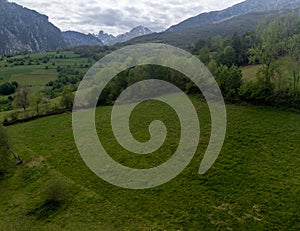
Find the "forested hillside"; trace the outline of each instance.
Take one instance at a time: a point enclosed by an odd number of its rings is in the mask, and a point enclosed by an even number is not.
[[[235,34],[231,37],[223,38],[219,36],[212,37],[205,39],[201,39],[191,47],[191,51],[201,59],[216,77],[226,99],[233,102],[239,102],[244,101],[259,104],[265,104],[287,106],[295,107],[299,108],[300,80],[300,20],[298,14],[289,14],[278,17],[270,23],[262,21],[256,31],[243,34],[244,35]],[[242,79],[242,72],[238,71],[238,67],[247,66],[250,65],[257,65],[257,73],[253,73],[252,79]]]

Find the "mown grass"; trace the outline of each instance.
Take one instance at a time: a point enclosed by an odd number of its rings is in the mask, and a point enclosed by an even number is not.
[[[201,140],[196,156],[185,171],[167,184],[149,190],[132,190],[119,188],[109,184],[95,176],[82,161],[74,143],[71,124],[71,114],[49,117],[7,128],[15,151],[26,161],[25,165],[19,167],[0,180],[0,230],[217,230],[300,230],[300,224],[300,154],[300,115],[266,107],[256,107],[228,106],[228,128],[226,140],[222,151],[216,163],[206,175],[198,175],[198,169],[210,136],[210,118],[206,104],[193,97],[192,99],[199,114],[201,126]],[[111,106],[97,108],[96,121],[99,136],[105,147],[114,159],[125,165],[138,168],[149,167],[162,163],[170,156],[178,144],[180,128],[176,115],[167,105],[150,101],[139,106],[132,114],[131,128],[136,138],[142,141],[149,139],[148,125],[154,118],[163,120],[168,127],[168,137],[163,147],[152,155],[143,156],[131,154],[121,148],[116,142],[112,134],[110,123]],[[44,208],[43,192],[48,182],[55,176],[60,176],[68,185],[70,193],[66,202],[53,210]]]

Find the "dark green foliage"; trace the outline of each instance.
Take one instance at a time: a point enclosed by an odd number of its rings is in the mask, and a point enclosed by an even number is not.
[[[231,46],[226,46],[224,50],[221,54],[219,60],[220,58],[219,62],[227,66],[228,67],[232,66],[233,65],[237,62],[236,55],[237,51]]]
[[[12,110],[13,109],[12,104],[13,99],[11,96],[6,99],[4,99],[0,100],[0,112]]]
[[[299,16],[294,14],[288,14],[276,18],[271,22],[267,20],[262,21],[255,32],[250,32],[240,35],[236,33],[230,37],[224,38],[217,36],[199,40],[192,48],[192,52],[198,56],[202,62],[206,64],[216,78],[218,82],[226,100],[232,102],[237,102],[244,101],[259,104],[263,104],[279,106],[287,106],[300,108],[300,67],[300,29],[299,31],[300,20]],[[254,64],[260,64],[255,81],[246,83],[243,86],[241,73],[236,66],[248,65],[249,63]],[[288,55],[288,67],[279,60]],[[283,84],[288,79],[292,79],[292,84]],[[188,87],[191,89],[192,85]]]
[[[70,109],[71,109],[73,105],[74,97],[72,90],[73,89],[67,88],[65,88],[63,92],[61,97],[61,101],[60,101],[63,108]]]
[[[182,74],[174,70],[165,67],[154,65],[144,65],[128,69],[128,70],[124,71],[119,74],[109,83],[101,94],[98,101],[98,105],[112,105],[117,98],[123,90],[137,82],[149,79],[158,79],[167,81],[172,83],[178,87],[182,90],[185,91],[189,82],[189,80]]]
[[[254,104],[265,104],[274,105],[274,86],[270,85],[269,86],[261,84],[258,82],[249,82],[242,86],[240,90],[240,94],[239,94],[242,100],[253,103]]]
[[[236,66],[234,65],[229,68],[226,66],[222,65],[218,67],[216,74],[216,79],[222,92],[224,97],[228,100],[232,102],[234,102],[238,100],[239,90],[242,85],[242,73],[240,69]]]
[[[51,81],[45,85],[48,87],[51,87],[50,93],[49,93],[51,98],[55,98],[61,95],[61,94],[67,86],[70,88],[74,88],[74,90],[76,89],[76,85],[82,80],[84,74],[79,72],[79,71],[70,67],[61,67],[59,66],[56,68],[59,73],[58,79],[54,81]]]
[[[219,36],[210,37],[205,39],[200,39],[194,46],[191,50],[192,54],[198,55],[199,59],[205,64],[208,64],[211,60],[215,60],[218,64],[222,64],[230,67],[234,64],[238,66],[245,65],[249,63],[249,49],[253,47],[258,41],[256,34],[253,32],[247,32],[246,34],[240,35],[236,33],[231,37],[223,38]]]
[[[5,83],[0,86],[0,95],[9,95],[15,93],[15,91],[18,87],[19,85],[18,83],[14,81],[15,82],[9,82]]]
[[[107,54],[119,48],[118,47],[117,45],[113,46],[80,46],[72,48],[70,49],[76,53],[74,54],[78,54],[83,58],[89,58],[91,62],[92,60],[97,61],[104,57]]]

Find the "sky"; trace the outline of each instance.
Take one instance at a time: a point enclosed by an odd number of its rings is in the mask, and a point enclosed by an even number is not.
[[[151,1],[147,0],[84,0],[86,1],[72,0],[8,0],[14,2],[23,6],[37,11],[48,16],[50,22],[59,27],[62,31],[71,30],[87,33],[91,33],[98,34],[100,30],[104,31],[111,34],[116,35],[126,32],[137,26],[145,26],[156,32],[159,32],[168,28],[172,25],[176,24],[186,19],[197,15],[201,13],[216,10],[222,10],[244,0],[154,0]]]

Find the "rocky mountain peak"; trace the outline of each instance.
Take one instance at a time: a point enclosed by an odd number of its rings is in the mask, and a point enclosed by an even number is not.
[[[48,17],[37,12],[33,10],[30,10],[14,3],[7,2],[6,0],[0,0],[0,54],[10,54],[18,52],[40,52],[52,50],[67,46],[63,39],[60,30],[48,21]]]
[[[104,31],[100,31],[97,37],[106,45],[113,45],[117,43],[120,43],[125,42],[132,39],[140,36],[147,35],[153,33],[149,28],[142,26],[137,26],[128,32],[121,34],[117,36],[114,36],[110,34],[105,33]]]

